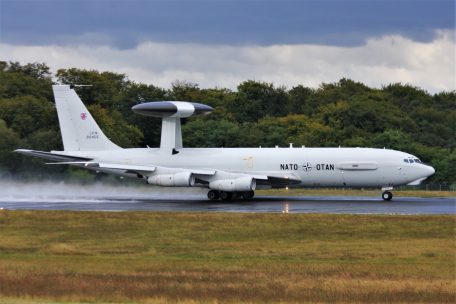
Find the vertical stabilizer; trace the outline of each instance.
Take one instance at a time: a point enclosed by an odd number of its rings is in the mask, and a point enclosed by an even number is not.
[[[53,89],[63,143],[65,151],[85,151],[106,150],[119,149],[120,147],[111,142],[101,130],[81,100],[73,89],[68,85],[53,85]]]

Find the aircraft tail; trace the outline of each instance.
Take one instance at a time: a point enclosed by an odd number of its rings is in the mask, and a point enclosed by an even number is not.
[[[119,149],[121,148],[110,141],[101,130],[75,91],[68,85],[53,85],[53,89],[60,127],[62,139],[65,151],[85,151],[106,150]]]

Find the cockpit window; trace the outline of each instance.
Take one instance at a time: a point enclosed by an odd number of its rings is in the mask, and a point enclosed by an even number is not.
[[[415,158],[410,157],[402,160],[406,163],[413,163],[426,164],[420,160],[421,159]]]
[[[421,159],[415,158],[410,157],[402,160],[406,163],[411,163],[426,164],[420,160]]]

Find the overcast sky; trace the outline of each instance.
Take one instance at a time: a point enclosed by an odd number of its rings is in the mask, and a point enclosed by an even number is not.
[[[107,70],[125,73],[133,80],[166,87],[176,80],[195,82],[202,87],[227,87],[235,89],[239,82],[249,79],[262,80],[289,87],[299,84],[315,87],[322,82],[332,82],[346,77],[377,87],[393,82],[402,82],[422,87],[432,92],[455,89],[455,0],[363,0],[349,1],[342,0],[298,1],[147,1],[97,0],[87,1],[53,0],[0,0],[0,59],[27,62],[45,62],[53,69],[75,67],[88,69]]]

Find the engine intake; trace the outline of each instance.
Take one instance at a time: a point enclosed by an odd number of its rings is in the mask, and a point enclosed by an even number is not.
[[[230,192],[239,191],[251,191],[255,190],[256,186],[256,181],[254,178],[250,177],[240,177],[240,178],[228,180],[217,180],[209,183],[209,188],[215,190]]]
[[[147,183],[154,185],[168,187],[190,187],[194,186],[195,182],[195,178],[192,173],[188,172],[180,172],[173,174],[168,174],[152,175],[147,178]]]

